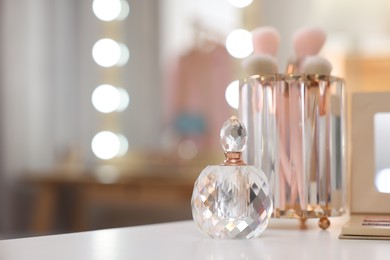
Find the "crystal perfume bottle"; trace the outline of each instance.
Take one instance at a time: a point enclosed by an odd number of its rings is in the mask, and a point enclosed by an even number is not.
[[[264,173],[256,167],[246,165],[241,158],[241,153],[245,149],[247,140],[246,128],[234,115],[224,123],[220,133],[220,138],[221,144],[225,152],[226,159],[222,165],[217,165],[207,166],[200,174],[195,183],[191,201],[193,219],[196,223],[200,231],[211,238],[220,239],[248,239],[256,237],[263,233],[267,226],[273,210],[273,202],[272,195],[268,181]]]

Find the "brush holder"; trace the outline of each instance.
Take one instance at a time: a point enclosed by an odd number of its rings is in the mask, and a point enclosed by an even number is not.
[[[277,74],[273,75],[254,75],[240,82],[239,118],[246,125],[248,137],[253,141],[247,143],[247,149],[243,156],[244,160],[262,170],[266,175],[273,191],[274,209],[272,216],[278,218],[296,218],[304,221],[308,218],[319,218],[319,226],[325,230],[330,224],[328,217],[341,215],[345,212],[346,198],[345,124],[345,106],[344,81],[340,78],[326,75],[292,74]]]

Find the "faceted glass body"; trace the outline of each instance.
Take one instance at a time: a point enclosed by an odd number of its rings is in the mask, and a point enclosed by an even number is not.
[[[251,141],[247,143],[247,148],[243,155],[244,160],[248,163],[262,169],[269,181],[274,195],[274,217],[309,218],[319,218],[323,216],[339,216],[345,212],[346,196],[345,124],[344,83],[340,78],[324,75],[314,75],[300,74],[294,75],[278,74],[274,75],[249,77],[240,87],[240,119],[246,125],[248,136]]]
[[[273,204],[271,191],[266,176],[254,166],[219,166],[215,165],[206,167],[201,173],[195,183],[191,202],[193,218],[201,232],[212,238],[221,239],[249,239],[259,236],[266,228],[273,209]]]

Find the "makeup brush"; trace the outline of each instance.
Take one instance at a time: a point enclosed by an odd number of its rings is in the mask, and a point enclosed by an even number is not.
[[[317,112],[313,111],[309,116],[312,120],[313,144],[310,151],[311,156],[310,160],[313,168],[311,169],[310,176],[310,181],[315,182],[318,175],[323,180],[319,182],[325,186],[320,185],[317,191],[319,201],[325,201],[326,208],[328,208],[328,202],[330,167],[329,160],[330,162],[330,154],[326,148],[330,141],[330,135],[329,128],[331,124],[329,115],[328,117],[330,97],[329,84],[318,84],[318,81],[312,80],[309,87],[314,91],[312,101],[309,107],[318,107]],[[332,69],[332,65],[327,59],[317,56],[310,56],[305,58],[302,64],[302,71],[307,74],[326,75],[330,75]],[[326,151],[316,149],[316,147],[324,147]]]
[[[245,71],[250,75],[269,74],[273,74],[277,73],[277,62],[275,58],[276,53],[279,46],[280,36],[278,32],[275,28],[268,26],[262,26],[264,27],[259,27],[252,31],[252,42],[254,50],[254,53],[247,58],[243,60],[242,65]]]
[[[332,68],[332,64],[326,59],[322,57],[318,56],[308,56],[306,57],[305,57],[301,65],[301,69],[303,73],[308,74],[313,74],[330,75]]]
[[[268,26],[263,26],[265,27],[260,27],[252,31],[252,40],[254,51],[254,53],[257,53],[268,54],[272,56],[275,56],[277,52],[279,45],[280,40],[280,36],[278,32],[275,28]]]
[[[252,40],[254,48],[254,53],[242,62],[243,69],[250,75],[275,75],[278,70],[277,62],[275,56],[279,47],[280,37],[278,31],[272,27],[262,27],[255,29],[252,33]],[[278,97],[273,93],[277,90],[265,87],[258,90],[258,93],[253,93],[256,101],[251,100],[255,105],[249,113],[253,113],[253,124],[259,126],[263,125],[262,116],[271,117],[267,120],[269,124],[275,120],[280,121],[275,113],[281,113],[275,111],[275,107],[273,104],[269,112],[263,115],[261,111],[264,109],[264,102],[268,102],[271,100],[263,100],[265,95],[268,97],[274,96],[274,102],[278,102]],[[271,151],[269,154],[261,150],[269,146],[268,142],[273,143],[271,135],[264,136],[265,129],[253,132],[256,141],[253,153],[257,153],[257,158],[252,158],[255,160],[261,160],[261,166],[272,184],[275,177],[271,176],[273,164],[270,160],[274,160],[274,156]],[[278,190],[275,190],[275,196],[277,196],[278,208],[285,209],[286,193],[286,180],[289,184],[291,177],[289,163],[285,148],[283,147],[279,152],[280,160],[279,173],[276,179]],[[279,130],[285,135],[288,130],[285,127],[285,119],[283,122],[276,135],[280,135]],[[258,149],[258,153],[254,152]]]
[[[316,182],[317,188],[317,192],[316,197],[318,202],[324,210],[321,218],[319,219],[318,224],[322,229],[326,229],[329,227],[330,223],[328,219],[329,209],[329,202],[331,199],[330,182],[332,167],[331,157],[332,153],[331,149],[332,145],[332,141],[331,132],[335,124],[340,124],[340,117],[332,114],[331,110],[335,109],[334,108],[331,101],[332,100],[332,96],[330,88],[330,79],[323,79],[321,83],[315,79],[310,81],[313,89],[317,89],[318,105],[318,112],[313,117],[315,120],[312,127],[313,137],[316,135],[313,141],[311,156],[310,161],[314,169],[310,171],[310,182]],[[332,68],[331,63],[325,59],[317,56],[307,57],[302,65],[302,69],[306,73],[321,75],[330,75]],[[328,224],[323,225],[324,221]]]
[[[275,107],[275,115],[274,119],[277,126],[276,133],[278,140],[277,144],[278,156],[278,178],[274,181],[278,182],[274,195],[278,197],[278,208],[281,210],[285,210],[286,206],[286,191],[287,193],[286,184],[291,187],[291,171],[289,159],[287,153],[287,145],[289,142],[289,133],[288,135],[289,122],[287,114],[288,109],[284,104],[288,104],[286,98],[287,98],[283,93],[277,94],[280,90],[279,88],[273,88]],[[280,41],[280,36],[278,31],[275,28],[267,26],[269,27],[262,27],[255,29],[252,33],[252,38],[254,50],[255,53],[265,53],[269,55],[275,56],[279,47]]]
[[[302,61],[306,56],[310,56],[317,55],[323,46],[326,40],[326,34],[322,29],[318,28],[314,28],[306,27],[308,28],[303,28],[295,32],[292,38],[293,49],[295,53],[295,57],[291,59],[287,66],[287,74],[297,73],[301,72],[300,69],[300,65]]]
[[[301,107],[299,104],[303,103],[299,84],[297,85],[290,85],[289,90],[289,106],[290,144],[290,158],[292,167],[291,178],[291,201],[294,205],[296,198],[296,192],[298,189],[298,194],[300,205],[302,210],[306,210],[307,207],[305,183],[305,173],[303,161],[304,156],[303,137],[303,121]],[[302,73],[301,63],[309,56],[317,55],[325,43],[326,35],[324,31],[318,28],[313,28],[307,27],[296,31],[292,38],[292,43],[295,54],[294,58],[290,59],[286,69],[287,74],[291,74]],[[311,69],[316,63],[310,63],[310,58],[306,69]]]
[[[266,156],[261,150],[263,146],[268,147],[268,139],[264,138],[264,131],[257,128],[262,126],[264,117],[263,113],[265,97],[268,96],[269,87],[267,86],[256,88],[250,87],[246,90],[244,95],[248,97],[246,101],[242,103],[243,108],[246,110],[244,118],[248,119],[247,122],[244,122],[247,126],[248,135],[252,136],[253,143],[252,147],[247,147],[247,161],[261,167],[265,173],[270,182],[272,182],[270,174],[272,173],[271,164],[266,161],[273,157]],[[256,52],[251,55],[242,61],[242,66],[246,73],[251,76],[256,75],[264,76],[265,75],[275,75],[277,72],[277,63],[275,58],[271,54],[260,52]],[[275,48],[268,48],[263,44],[259,44],[257,46],[262,46],[261,50],[275,53]],[[266,39],[268,40],[273,37],[268,36],[264,38],[263,36],[257,39]],[[261,80],[257,77],[249,80]],[[274,41],[268,41],[269,43]]]
[[[306,74],[319,75],[330,75],[330,74],[332,70],[332,64],[326,59],[322,57],[318,56],[307,56],[303,61],[301,65],[302,72]],[[326,106],[325,102],[326,100],[326,96],[327,86],[322,86],[321,89],[318,85],[316,81],[311,81],[313,82],[310,82],[312,87],[320,88],[319,90],[319,111],[320,115],[324,115],[326,112]]]
[[[244,117],[248,122],[244,122],[247,126],[248,135],[252,136],[253,143],[252,147],[247,147],[247,155],[252,157],[247,158],[248,163],[252,163],[258,166],[260,166],[267,176],[271,183],[271,171],[269,162],[263,162],[267,160],[267,157],[263,157],[268,153],[262,153],[262,147],[268,147],[268,139],[264,138],[264,131],[257,128],[263,125],[262,119],[263,121],[269,114],[263,114],[266,105],[264,102],[271,106],[271,111],[273,105],[267,98],[270,94],[270,87],[265,83],[259,83],[263,86],[255,87],[250,82],[261,81],[262,77],[249,78],[248,84],[250,85],[243,93],[247,97],[245,101],[242,102],[242,107],[246,113]],[[268,75],[275,75],[277,72],[277,64],[275,58],[267,54],[255,53],[243,60],[242,65],[244,69],[250,76],[257,75],[263,76]]]
[[[279,170],[278,177],[275,181],[277,182],[278,191],[275,191],[275,196],[278,196],[278,208],[284,210],[286,206],[286,182],[291,187],[291,176],[290,163],[287,154],[286,145],[288,142],[288,119],[285,106],[282,104],[287,104],[284,95],[279,95],[275,93],[279,91],[278,89],[273,89],[274,94],[274,102],[280,104],[275,106],[276,110],[274,111],[275,115],[274,119],[278,127],[276,135],[278,136],[279,142],[278,140]],[[260,27],[252,31],[252,39],[254,50],[254,55],[259,54],[275,57],[280,43],[280,34],[275,28],[268,26]],[[265,67],[268,67],[267,72],[277,73],[277,67],[276,60],[273,60],[269,57],[264,56],[261,59],[269,59],[269,64],[265,64],[265,61],[260,61],[260,56],[249,57],[249,59],[243,63],[245,70],[251,74],[255,73],[258,74],[260,70],[265,72]],[[264,158],[264,154],[262,154],[263,160],[274,160],[270,158]],[[264,169],[262,170],[271,172],[273,169]],[[256,125],[262,125],[262,122],[257,122]],[[268,138],[265,138],[264,142],[268,142]],[[260,104],[258,111],[262,109]],[[270,90],[268,87],[263,90]],[[262,163],[263,169],[265,167]]]
[[[318,54],[320,50],[324,44],[326,39],[326,34],[322,29],[316,28],[303,28],[295,32],[293,39],[293,46],[296,55],[298,59],[304,57]]]
[[[275,58],[270,55],[266,54],[258,53],[254,53],[242,61],[242,67],[244,68],[245,72],[249,74],[250,75],[268,75],[277,73],[277,63]]]

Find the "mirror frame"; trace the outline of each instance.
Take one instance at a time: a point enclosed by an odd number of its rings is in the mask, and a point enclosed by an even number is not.
[[[390,193],[382,193],[378,191],[375,185],[376,170],[375,161],[375,149],[374,145],[375,141],[374,132],[374,117],[376,113],[385,112],[390,112],[390,92],[359,92],[352,93],[351,116],[351,127],[350,131],[351,135],[350,143],[351,163],[350,180],[351,196],[350,200],[351,206],[351,213],[364,213],[377,214],[390,213]]]

